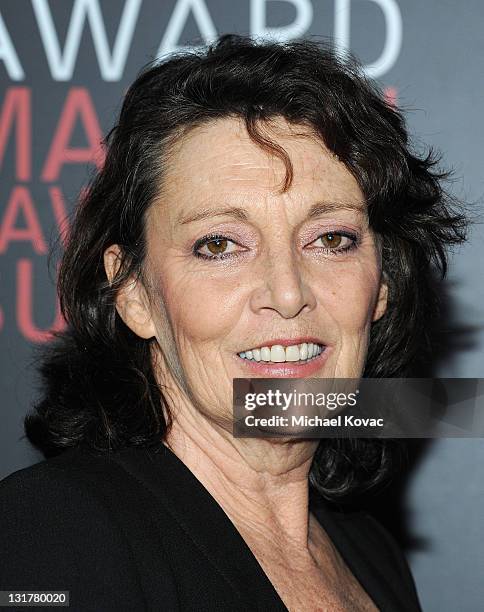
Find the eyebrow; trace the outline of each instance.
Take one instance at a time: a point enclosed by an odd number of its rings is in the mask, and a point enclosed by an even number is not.
[[[181,215],[178,219],[179,224],[183,225],[210,218],[224,216],[232,217],[238,220],[247,221],[249,218],[249,214],[246,209],[237,207],[227,207],[222,209],[218,208],[214,209],[207,208],[186,216]]]
[[[186,216],[180,215],[177,220],[178,224],[183,225],[210,218],[225,216],[231,217],[240,221],[248,221],[250,216],[250,212],[243,208],[230,206],[225,208],[206,208]],[[307,214],[306,218],[311,219],[327,213],[342,210],[353,210],[357,212],[364,212],[366,207],[365,203],[361,202],[319,202],[311,206]]]

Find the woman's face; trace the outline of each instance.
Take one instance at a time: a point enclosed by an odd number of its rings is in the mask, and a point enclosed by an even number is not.
[[[290,189],[281,194],[285,173],[283,162],[253,143],[239,119],[222,119],[191,131],[174,149],[160,196],[147,213],[147,269],[152,297],[145,338],[155,334],[165,356],[160,359],[163,377],[170,376],[166,362],[178,363],[191,390],[204,405],[217,404],[232,408],[232,378],[257,377],[271,378],[330,377],[358,378],[363,371],[371,322],[383,314],[386,304],[386,287],[382,284],[379,255],[367,218],[365,201],[357,182],[344,165],[302,127],[292,128],[282,119],[275,122],[269,136],[287,151],[295,171]]]

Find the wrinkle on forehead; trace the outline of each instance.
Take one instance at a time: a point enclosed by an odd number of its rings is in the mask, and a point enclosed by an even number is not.
[[[267,192],[273,195],[281,194],[281,188],[286,176],[286,168],[284,162],[274,154],[264,149],[250,138],[243,120],[235,118],[222,118],[194,128],[181,138],[170,154],[160,196],[164,194],[172,198],[194,190],[198,198],[210,194],[216,197],[221,192],[230,190],[232,184],[235,189],[246,188]],[[343,184],[352,191],[357,199],[363,199],[359,186],[351,173],[312,131],[301,126],[292,126],[282,119],[271,123],[271,139],[286,150],[293,166],[293,179],[289,189],[301,189],[308,194],[320,183],[330,184],[337,192]]]
[[[220,166],[220,169],[231,168],[237,168],[256,169],[260,168],[261,164],[256,163],[255,164],[253,160],[249,161],[245,161],[239,160],[241,161],[232,161],[224,163]],[[266,167],[270,168],[269,162]],[[240,150],[240,144],[237,149]]]

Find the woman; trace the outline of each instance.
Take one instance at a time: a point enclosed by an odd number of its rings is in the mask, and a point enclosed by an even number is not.
[[[209,50],[179,56],[148,67],[128,90],[118,123],[106,139],[107,158],[76,213],[59,274],[59,297],[69,329],[59,335],[42,365],[46,395],[26,421],[27,436],[49,459],[6,478],[1,485],[2,590],[70,590],[70,607],[76,610],[420,610],[418,599],[406,561],[391,536],[365,512],[345,511],[344,502],[382,481],[393,468],[394,449],[390,441],[232,438],[232,380],[238,377],[303,378],[403,376],[428,347],[428,319],[436,313],[437,294],[431,281],[435,267],[445,271],[447,245],[464,239],[464,218],[452,210],[430,156],[421,158],[410,151],[403,119],[360,74],[356,63],[341,63],[328,48],[308,42],[258,44],[238,36],[224,36]]]

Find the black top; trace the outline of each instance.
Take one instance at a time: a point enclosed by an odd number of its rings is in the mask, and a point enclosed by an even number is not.
[[[225,512],[182,461],[162,443],[158,449],[127,449],[103,455],[78,449],[69,450],[60,455],[14,473],[0,482],[0,590],[70,590],[70,610],[86,612],[133,611],[139,610],[217,612],[288,611],[255,557]],[[414,583],[405,559],[393,538],[374,518],[364,512],[340,513],[311,491],[310,508],[355,576],[381,611],[411,612],[420,610]]]

